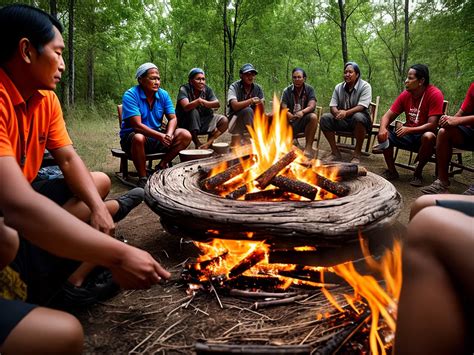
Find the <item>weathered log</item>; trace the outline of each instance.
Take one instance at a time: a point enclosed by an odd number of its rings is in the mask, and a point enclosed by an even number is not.
[[[244,172],[244,168],[241,163],[238,163],[215,175],[204,180],[203,183],[203,188],[208,191],[211,191],[217,187],[223,184],[227,181],[243,173]]]
[[[271,180],[282,170],[286,167],[293,161],[296,159],[297,155],[295,150],[292,150],[286,154],[279,160],[264,172],[260,176],[256,178],[256,184],[259,189],[263,190],[269,185]]]
[[[211,344],[211,343],[195,342],[195,350],[197,354],[217,353],[222,354],[236,353],[243,354],[311,354],[311,346],[307,345],[267,345],[245,344],[231,344],[219,343]]]
[[[200,185],[202,176],[197,167],[213,167],[229,157],[214,157],[206,159],[178,164],[168,169],[158,171],[151,176],[145,190],[145,201],[150,208],[160,216],[160,222],[166,230],[174,235],[185,236],[195,240],[202,240],[217,236],[209,230],[219,230],[219,238],[240,239],[248,239],[248,232],[253,232],[252,236],[253,240],[276,239],[286,240],[319,246],[340,245],[347,242],[357,240],[359,230],[365,234],[372,230],[387,230],[394,225],[402,206],[401,196],[393,185],[378,175],[368,172],[367,176],[351,180],[346,183],[350,188],[350,195],[330,200],[312,201],[252,202],[228,199],[203,191]]]
[[[354,179],[360,176],[367,176],[367,169],[363,167],[356,164],[338,163],[332,164],[327,164],[314,168],[326,177],[330,177],[335,179],[337,181],[344,181]]]
[[[317,188],[309,184],[282,176],[279,175],[274,177],[271,181],[273,185],[278,187],[282,190],[286,192],[290,192],[307,198],[313,201],[316,196],[317,192]]]
[[[243,259],[236,265],[231,269],[229,273],[229,277],[233,278],[241,274],[255,265],[261,261],[265,259],[265,251],[262,249],[257,249]]]
[[[279,189],[270,189],[268,190],[261,191],[250,193],[246,193],[244,199],[247,201],[271,201],[275,199],[279,199],[283,197],[285,193],[283,190]]]

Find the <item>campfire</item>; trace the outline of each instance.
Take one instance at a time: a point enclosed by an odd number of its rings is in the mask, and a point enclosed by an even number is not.
[[[351,188],[338,181],[351,179],[367,175],[367,170],[354,164],[336,164],[322,165],[320,161],[308,159],[301,151],[292,145],[292,135],[291,128],[286,121],[286,109],[280,112],[276,109],[271,120],[258,110],[255,115],[254,126],[249,128],[252,143],[251,154],[244,155],[240,158],[222,162],[213,167],[207,177],[201,185],[204,190],[230,199],[238,199],[250,201],[278,201],[321,200],[347,196]]]
[[[354,246],[362,234],[379,243],[381,231],[387,235],[401,208],[401,197],[392,185],[382,178],[352,164],[323,164],[319,161],[306,158],[301,151],[292,146],[291,128],[286,124],[286,115],[276,104],[271,122],[260,112],[256,113],[253,129],[249,128],[252,144],[230,155],[183,163],[153,174],[145,191],[145,201],[161,218],[161,224],[171,234],[192,239],[203,255],[185,266],[181,276],[191,296],[200,293],[214,293],[220,304],[219,295],[257,299],[252,305],[253,310],[303,301],[315,290],[324,294],[341,316],[315,314],[315,318],[343,324],[350,324],[350,336],[370,332],[370,348],[375,353],[384,352],[385,346],[390,346],[395,328],[394,317],[400,284],[399,247],[396,243],[393,252],[387,253],[380,262],[371,257],[365,244],[361,242],[364,256],[354,253]],[[383,289],[373,276],[359,273],[351,261],[363,257],[368,265],[385,280],[387,291]],[[341,306],[331,292],[336,286],[348,283],[354,290],[352,295],[344,295],[346,306]]]

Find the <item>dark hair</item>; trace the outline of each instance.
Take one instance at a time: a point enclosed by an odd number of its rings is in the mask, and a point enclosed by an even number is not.
[[[420,80],[423,79],[424,79],[424,84],[425,86],[429,85],[430,81],[429,76],[429,70],[427,66],[423,64],[415,64],[410,67],[410,69],[415,69],[415,77]]]
[[[63,28],[59,21],[49,14],[37,8],[27,5],[14,4],[6,6],[0,9],[0,33],[2,33],[0,40],[0,65],[3,64],[12,57],[18,45],[19,41],[23,38],[28,38],[32,45],[41,53],[45,44],[49,43],[53,39],[55,34],[53,27],[56,27],[62,34]]]
[[[360,69],[357,63],[355,62],[349,62],[345,63],[344,67],[344,71],[346,70],[347,66],[351,65],[352,66],[354,70],[359,76],[360,78]]]
[[[292,71],[292,75],[295,73],[293,72],[300,71],[301,71],[303,75],[303,78],[306,79],[307,77],[305,70],[299,67],[295,67]]]

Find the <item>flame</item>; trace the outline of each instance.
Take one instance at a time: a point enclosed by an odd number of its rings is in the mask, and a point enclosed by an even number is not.
[[[371,323],[369,340],[371,352],[376,355],[380,353],[386,354],[385,348],[387,341],[382,340],[379,331],[380,326],[379,321],[382,317],[385,325],[388,326],[391,332],[395,334],[396,326],[396,320],[397,306],[401,288],[402,280],[401,255],[401,244],[396,240],[392,250],[385,253],[379,263],[371,256],[366,243],[360,235],[360,242],[365,258],[366,262],[370,269],[379,273],[385,282],[386,288],[385,290],[372,275],[361,275],[355,268],[352,262],[337,265],[332,268],[336,274],[343,278],[354,290],[354,295],[344,295],[350,306],[359,314],[360,312],[354,305],[355,300],[367,304],[371,312]],[[323,287],[322,291],[333,306],[343,313],[344,311],[331,294]]]
[[[221,196],[225,196],[242,186],[247,186],[247,193],[262,191],[256,186],[255,179],[267,170],[287,153],[294,149],[292,128],[287,122],[287,109],[280,110],[280,104],[278,98],[274,96],[273,114],[271,118],[263,113],[259,105],[255,112],[253,126],[247,126],[251,139],[251,149],[250,154],[252,158],[243,160],[243,156],[249,156],[249,151],[242,148],[236,153],[240,155],[240,162],[244,168],[244,172],[223,183],[216,191]],[[303,163],[308,161],[300,150],[296,150],[297,158],[282,171],[282,175],[310,184],[317,189],[315,200],[330,199],[338,197],[323,190],[316,185],[316,173],[336,182],[337,172],[333,169],[329,171],[321,166],[321,162],[317,159],[311,167]],[[209,177],[224,171],[229,167],[226,161],[212,168]],[[287,199],[294,200],[307,200],[309,199],[290,193],[286,193]],[[264,190],[273,189],[270,184]]]

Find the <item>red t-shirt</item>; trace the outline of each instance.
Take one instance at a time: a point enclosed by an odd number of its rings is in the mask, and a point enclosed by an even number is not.
[[[469,115],[474,114],[474,81],[470,86],[468,90],[465,98],[461,106],[462,112],[463,110],[463,115]]]
[[[30,182],[34,180],[41,166],[45,148],[51,150],[73,144],[66,129],[59,101],[55,93],[47,90],[37,91],[26,103],[16,87],[4,71],[0,68],[0,156],[13,156],[20,166],[26,179]]]
[[[390,109],[393,112],[398,115],[405,111],[406,119],[405,126],[412,127],[417,127],[425,124],[430,116],[441,115],[443,114],[443,105],[444,97],[442,92],[433,85],[430,84],[419,98],[414,98],[412,94],[406,90],[401,93],[392,105]]]

